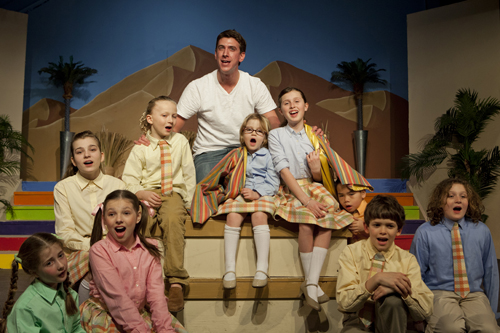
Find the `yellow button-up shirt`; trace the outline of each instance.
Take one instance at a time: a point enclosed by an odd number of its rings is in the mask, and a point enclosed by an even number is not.
[[[93,180],[89,180],[80,175],[80,173],[62,180],[55,185],[54,190],[54,198],[55,228],[56,234],[62,238],[66,247],[72,250],[84,250],[88,251],[90,247],[90,238],[94,222],[94,218],[91,214],[97,204],[102,203],[107,195],[115,190],[121,189],[125,189],[125,183],[119,179],[111,176],[105,175],[101,172],[97,178]]]
[[[373,295],[366,289],[365,284],[368,279],[369,273],[371,266],[371,262],[377,251],[368,239],[349,245],[344,249],[339,258],[339,263],[340,267],[337,284],[337,300],[340,312],[358,312],[370,298]],[[433,308],[433,294],[427,286],[423,283],[421,276],[420,268],[415,256],[397,246],[393,243],[387,252],[382,252],[386,261],[382,272],[400,272],[407,275],[411,282],[411,294],[403,299],[407,306],[411,315],[414,320],[422,320],[431,315]]]
[[[127,189],[134,193],[143,190],[161,189],[161,149],[159,146],[159,140],[151,136],[149,130],[146,136],[150,142],[150,146],[140,145],[135,145],[132,149],[125,166],[122,178],[127,185]],[[188,140],[181,134],[173,132],[165,139],[169,145],[172,161],[173,185],[173,191],[177,192],[183,199],[186,208],[190,208],[196,183],[195,171],[193,159]]]

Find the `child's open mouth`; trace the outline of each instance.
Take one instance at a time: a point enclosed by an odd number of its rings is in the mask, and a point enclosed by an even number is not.
[[[298,113],[298,111],[292,111],[288,114],[291,114],[289,115],[293,117],[296,116]]]
[[[462,207],[454,207],[453,210],[454,212],[459,213],[462,209]]]
[[[65,270],[57,276],[61,277],[59,278],[66,278],[67,270]]]
[[[255,144],[256,143],[256,139],[255,138],[251,138],[250,140],[250,144],[251,143]]]
[[[87,165],[88,166],[93,164],[93,161],[88,160],[90,161],[86,161],[85,160],[84,165]]]
[[[388,238],[384,237],[377,237],[377,240],[380,245],[384,245],[388,242]]]
[[[173,126],[167,126],[165,127],[167,131],[171,131],[172,127]]]
[[[115,232],[117,237],[123,237],[125,233],[126,229],[125,227],[119,226],[120,227],[115,227]]]

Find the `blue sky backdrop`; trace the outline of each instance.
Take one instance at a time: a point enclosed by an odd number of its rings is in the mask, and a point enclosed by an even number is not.
[[[328,80],[339,62],[370,58],[381,68],[387,69],[381,76],[389,82],[385,89],[404,98],[408,99],[406,15],[425,9],[425,0],[387,0],[383,1],[361,0],[300,1],[296,0],[225,2],[206,0],[173,1],[169,0],[106,0],[49,0],[29,13],[26,67],[26,86],[24,105],[25,109],[45,97],[62,101],[62,88],[56,89],[46,84],[46,75],[39,76],[38,70],[52,62],[57,62],[61,54],[68,62],[70,54],[87,66],[97,69],[99,73],[91,77],[92,83],[85,85],[76,91],[71,107],[80,108],[102,92],[134,72],[166,58],[188,45],[193,45],[210,52],[214,52],[216,36],[225,29],[237,29],[247,41],[247,55],[240,68],[254,75],[272,61],[280,60]]]

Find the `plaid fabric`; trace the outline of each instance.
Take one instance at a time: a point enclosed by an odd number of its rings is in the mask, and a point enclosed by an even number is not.
[[[172,165],[172,161],[169,144],[165,140],[161,140],[159,143],[161,151],[161,187],[163,195],[169,195],[173,188],[173,178]]]
[[[281,188],[277,195],[279,199],[279,206],[276,211],[275,216],[279,216],[289,222],[294,223],[314,224],[326,229],[341,229],[347,226],[353,222],[353,216],[349,213],[339,208],[339,204],[328,190],[319,183],[314,183],[309,179],[298,179],[297,182],[305,193],[312,199],[326,205],[328,210],[326,216],[317,220],[313,214],[308,208],[303,206],[301,202],[290,192],[288,188]]]
[[[453,261],[454,273],[454,283],[455,293],[463,298],[464,298],[468,295],[470,291],[467,274],[463,250],[459,228],[458,222],[455,222],[452,229],[451,233],[452,241]]]
[[[104,302],[97,298],[91,297],[82,304],[80,306],[81,324],[86,332],[97,333],[114,333],[123,332],[116,323],[111,316]],[[153,324],[151,318],[151,314],[145,309],[139,310],[142,317],[153,333],[156,332],[153,328]],[[171,325],[177,333],[187,333],[186,329],[183,326],[172,314],[172,323]]]
[[[316,136],[312,131],[312,129],[309,125],[305,125],[306,132],[316,150],[320,146],[326,155],[328,162],[335,172],[342,185],[347,185],[355,191],[359,191],[364,189],[373,191],[373,188],[367,180],[340,157],[329,145],[325,138]],[[322,175],[325,174],[323,170],[323,164],[322,167]],[[333,188],[333,192],[329,189],[331,193],[335,193]],[[325,184],[325,187],[329,188]]]
[[[72,285],[82,279],[89,271],[89,251],[79,250],[77,251],[73,251],[68,254],[67,255],[68,269],[69,279]]]
[[[264,212],[269,214],[274,215],[276,209],[279,204],[279,198],[276,196],[262,196],[257,200],[247,201],[240,195],[234,199],[227,199],[223,204],[219,206],[217,213],[214,215],[221,215],[231,213],[243,213]]]
[[[359,315],[360,319],[367,328],[373,323],[375,311],[374,313],[374,302],[365,302],[364,307],[360,310]],[[372,260],[372,264],[369,273],[368,279],[372,278],[376,274],[383,271],[383,268],[385,264],[385,258],[382,253],[377,253]]]
[[[211,171],[203,180],[196,185],[195,191],[190,212],[193,223],[200,223],[202,224],[218,211],[218,205],[230,199],[235,199],[239,194],[245,183],[245,178],[247,159],[247,152],[246,147],[241,147],[233,150],[226,155]]]

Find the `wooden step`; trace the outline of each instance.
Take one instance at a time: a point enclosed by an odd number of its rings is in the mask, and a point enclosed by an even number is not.
[[[413,206],[414,202],[413,193],[375,193],[367,192],[365,200],[369,202],[377,195],[390,195],[395,197],[402,206]]]
[[[53,192],[44,192],[39,191],[35,192],[14,192],[14,205],[41,205],[54,206],[54,199]]]
[[[208,220],[203,225],[199,224],[193,224],[190,217],[187,218],[185,225],[186,229],[185,238],[224,238],[224,228],[226,221],[225,216],[217,216]],[[298,234],[298,223],[290,223],[282,219],[275,220],[269,217],[268,222],[272,239],[278,237],[292,238],[296,238]],[[240,237],[243,238],[253,238],[253,234],[250,216],[247,216],[243,222]],[[352,236],[351,232],[346,228],[332,231],[332,238],[346,238]]]
[[[53,206],[13,206],[14,214],[10,213],[6,213],[6,219],[11,221],[14,220],[29,220],[33,221],[48,220],[55,220],[54,210]]]
[[[237,284],[235,289],[229,290],[224,290],[223,285],[222,278],[216,279],[210,279],[194,278],[190,279],[189,292],[184,299],[191,300],[234,300],[257,299],[300,299],[300,286],[304,280],[302,277],[273,277],[268,280],[268,285],[263,288],[253,288],[252,285],[253,278],[237,278]],[[337,277],[321,277],[319,281],[319,285],[330,298],[335,298]]]

